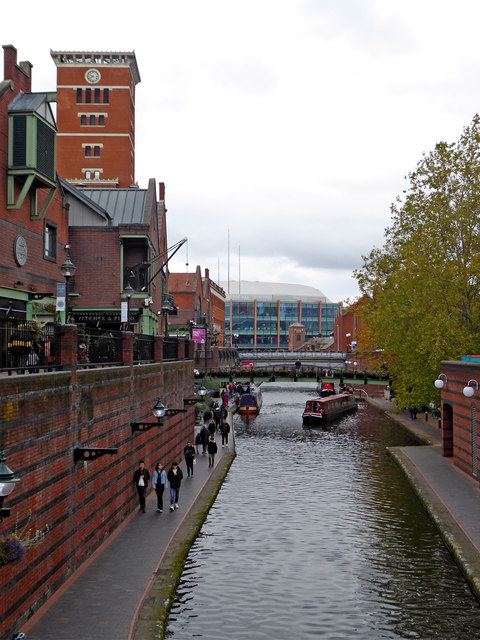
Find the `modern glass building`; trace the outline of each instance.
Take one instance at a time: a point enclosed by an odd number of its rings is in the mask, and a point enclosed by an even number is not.
[[[288,326],[299,321],[306,326],[306,340],[319,336],[330,336],[333,332],[335,314],[339,305],[330,301],[320,290],[303,285],[241,281],[220,282],[221,287],[227,292],[225,308],[225,330],[226,344],[231,344],[246,349],[252,348],[263,349],[288,349]]]

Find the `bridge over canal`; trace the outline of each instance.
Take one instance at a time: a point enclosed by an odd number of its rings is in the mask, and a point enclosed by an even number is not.
[[[287,367],[295,367],[296,361],[301,363],[300,369],[310,369],[315,368],[320,369],[345,370],[347,357],[353,359],[353,355],[345,352],[320,351],[310,352],[280,351],[276,352],[248,351],[239,351],[239,358],[241,362],[253,362],[253,369],[277,369]]]

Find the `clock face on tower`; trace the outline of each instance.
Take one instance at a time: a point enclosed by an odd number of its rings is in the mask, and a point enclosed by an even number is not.
[[[91,84],[95,84],[99,82],[101,78],[101,76],[100,72],[96,69],[90,69],[86,71],[85,76],[86,80]]]

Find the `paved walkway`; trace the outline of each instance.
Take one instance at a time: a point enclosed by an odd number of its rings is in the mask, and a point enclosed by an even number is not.
[[[208,467],[208,454],[199,453],[192,478],[187,478],[186,467],[181,465],[184,476],[180,492],[179,509],[173,512],[169,511],[169,489],[164,492],[164,513],[156,513],[156,494],[150,489],[145,515],[138,512],[132,513],[69,581],[31,618],[20,629],[28,634],[28,640],[92,640],[96,638],[104,640],[126,640],[133,637],[133,626],[142,601],[148,591],[166,549],[214,470]],[[215,469],[219,466],[226,454],[234,451],[234,437],[230,433],[229,448],[221,448],[221,435],[216,437],[218,451],[215,462]]]

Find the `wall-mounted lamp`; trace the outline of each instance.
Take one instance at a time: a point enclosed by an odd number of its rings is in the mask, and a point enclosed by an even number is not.
[[[157,423],[147,422],[131,422],[132,432],[139,431],[145,431],[153,427],[163,425],[162,418],[166,416],[168,410],[159,399],[156,404],[153,408],[152,413],[157,419]]]
[[[4,508],[3,506],[4,498],[11,494],[15,487],[16,483],[20,481],[20,478],[16,476],[6,464],[6,458],[4,453],[0,451],[0,521],[5,517],[10,517],[10,508]]]
[[[197,391],[198,394],[203,398],[208,392],[208,391],[205,386],[200,386]]]
[[[447,383],[448,381],[446,374],[440,374],[436,380],[435,380],[434,384],[437,389],[443,389]]]
[[[476,385],[477,390],[479,389],[479,385],[477,381],[473,379],[472,379],[467,382],[467,387],[466,385],[463,389],[463,395],[468,398],[474,397],[473,396],[475,391],[474,389],[471,385],[471,383],[475,383]]]

